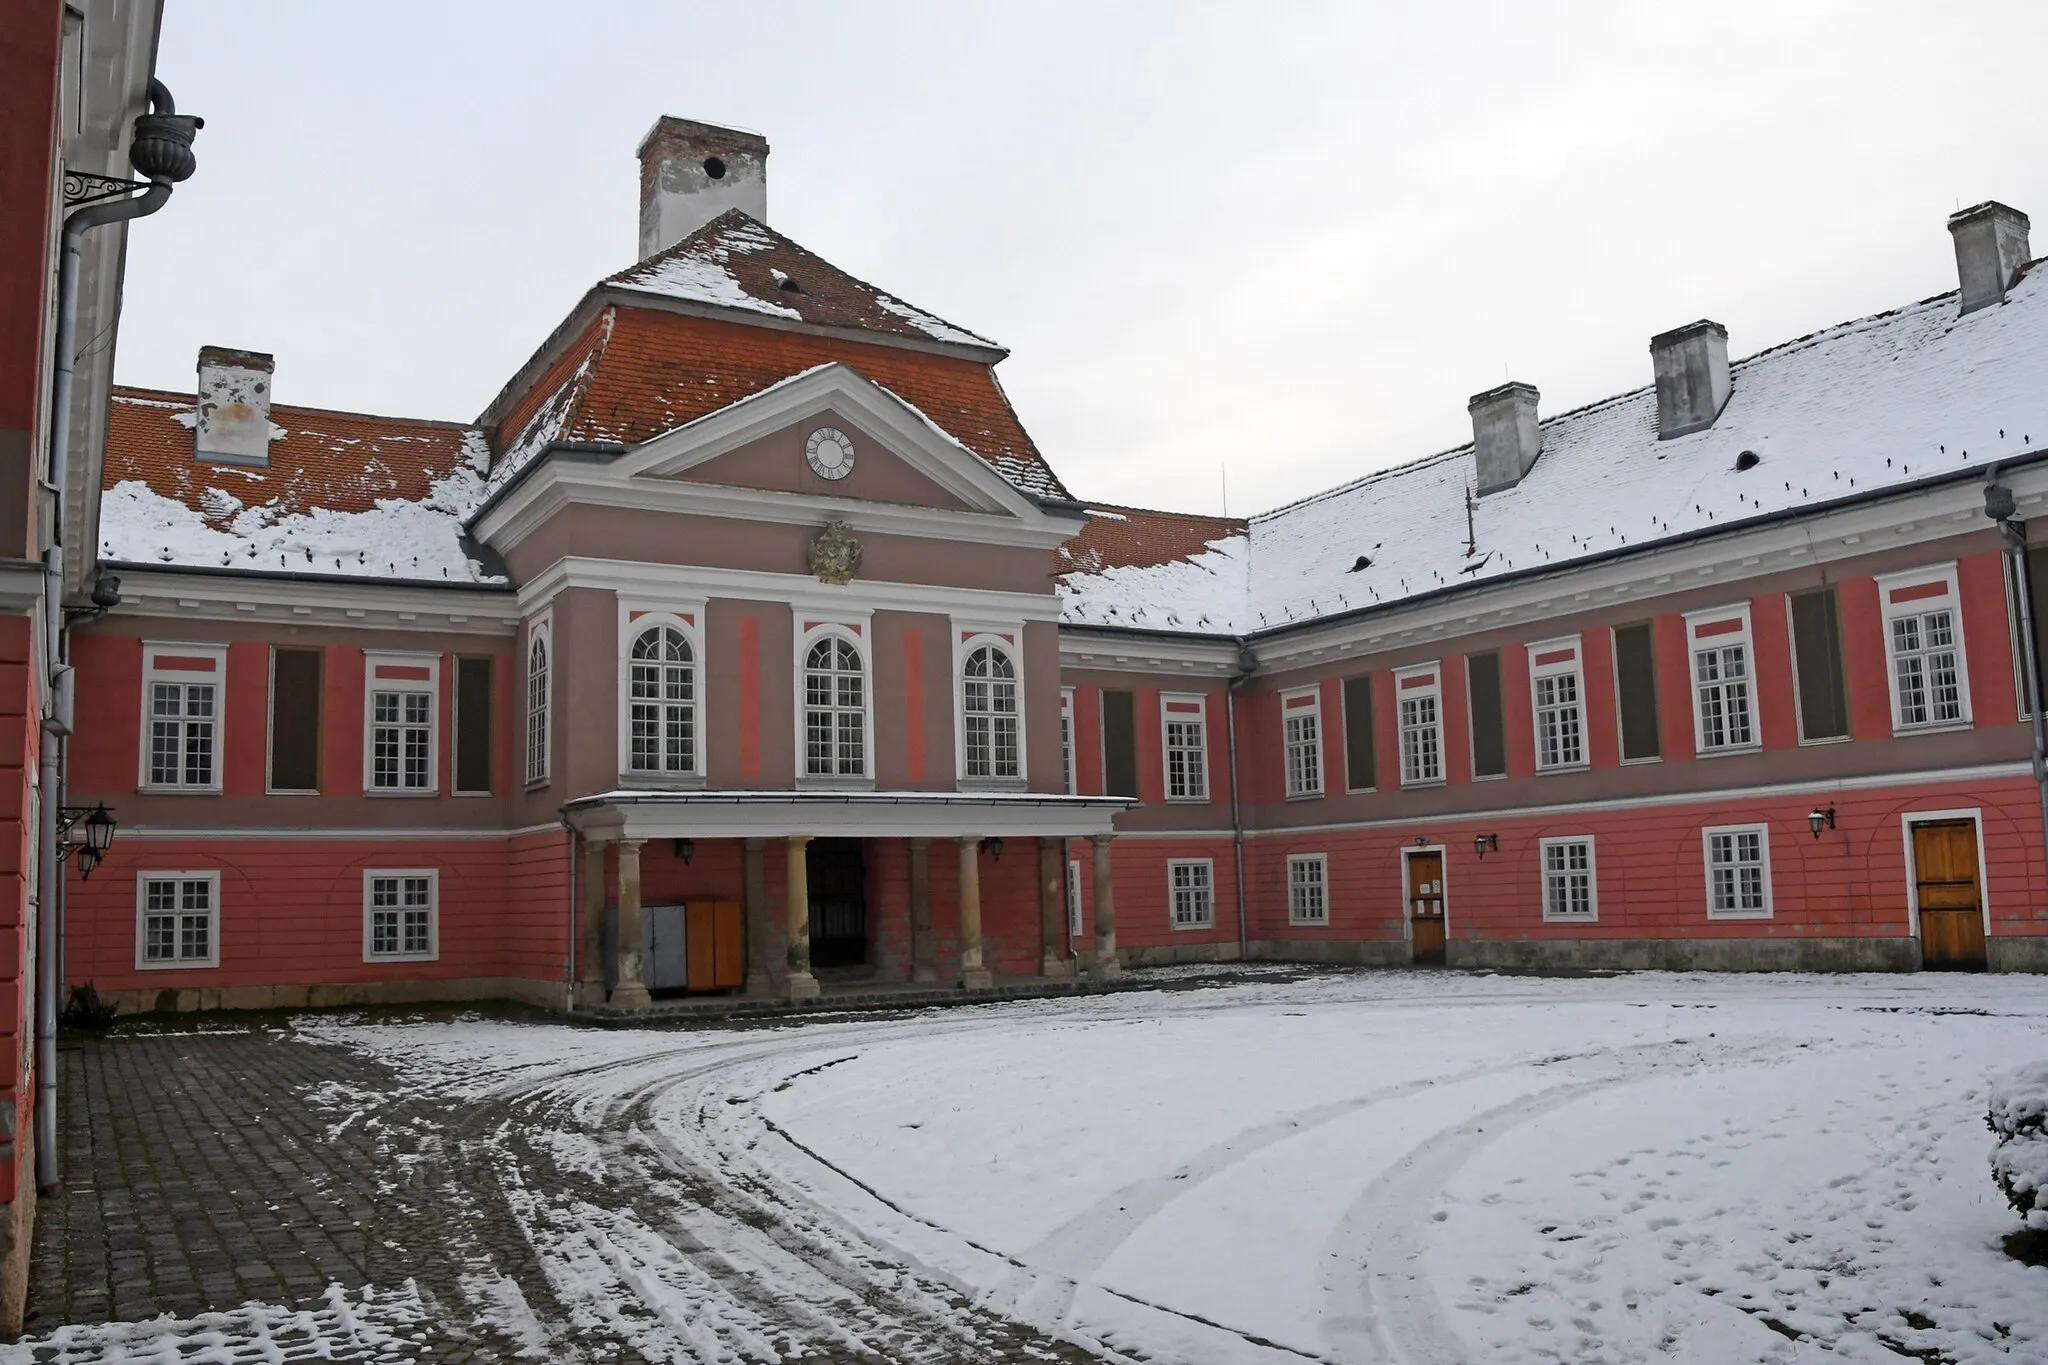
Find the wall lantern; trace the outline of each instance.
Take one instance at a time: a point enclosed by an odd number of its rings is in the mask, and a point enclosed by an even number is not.
[[[690,864],[694,854],[694,841],[689,838],[675,838],[673,842],[673,852],[686,866]]]
[[[1474,836],[1473,842],[1475,853],[1482,861],[1487,851],[1498,851],[1498,843],[1497,834],[1482,834]]]
[[[1836,810],[1831,804],[1826,810],[1816,808],[1811,811],[1808,817],[1809,827],[1815,839],[1819,839],[1824,829],[1832,829],[1836,827]]]
[[[1413,845],[1418,848],[1426,847],[1428,843],[1427,837],[1422,835],[1417,835],[1413,840]]]
[[[990,854],[993,859],[999,861],[1002,855],[1005,843],[1001,837],[989,837],[982,840],[982,848]]]
[[[117,821],[102,802],[89,810],[82,807],[61,807],[59,813],[59,861],[76,851],[81,880],[86,880],[101,862],[109,849],[117,826]],[[86,835],[83,843],[71,840],[72,831],[81,827]]]

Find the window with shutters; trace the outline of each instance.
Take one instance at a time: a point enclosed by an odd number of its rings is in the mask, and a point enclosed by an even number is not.
[[[1654,630],[1650,622],[1615,627],[1612,633],[1621,762],[1627,763],[1653,761],[1661,758],[1660,712],[1657,691]]]
[[[218,793],[221,785],[221,749],[227,651],[224,646],[144,642],[143,737],[139,785],[147,790]]]
[[[1769,863],[1769,828],[1759,825],[1709,827],[1703,830],[1708,916],[1717,919],[1747,919],[1770,918],[1772,911]]]
[[[1818,743],[1849,738],[1850,730],[1846,684],[1843,668],[1837,596],[1833,586],[1814,591],[1788,595],[1787,608],[1792,638],[1796,697],[1801,742]]]
[[[1584,730],[1583,678],[1578,636],[1536,643],[1529,646],[1536,765],[1539,771],[1581,768],[1587,764]]]
[[[973,781],[1006,781],[1023,777],[1020,695],[1020,672],[1010,638],[984,640],[978,637],[968,639],[960,679],[962,777]]]
[[[438,955],[438,871],[428,870],[366,871],[364,879],[364,960],[434,960]]]
[[[315,794],[319,791],[324,651],[317,649],[275,647],[271,650],[270,709],[267,790],[272,794]]]
[[[1210,859],[1170,860],[1167,865],[1172,927],[1177,930],[1213,927],[1214,922],[1213,865]]]
[[[551,637],[551,617],[546,617],[530,626],[525,665],[525,777],[528,784],[544,783],[548,780],[550,759],[551,687],[552,642]]]
[[[1101,721],[1105,791],[1107,795],[1136,798],[1139,794],[1135,723],[1135,694],[1126,690],[1104,689],[1101,694]]]
[[[1500,657],[1497,651],[1466,656],[1468,706],[1472,741],[1472,764],[1474,777],[1480,779],[1506,776],[1507,769]]]
[[[1377,788],[1376,752],[1371,675],[1360,675],[1344,679],[1342,694],[1347,790],[1352,792],[1371,791]]]
[[[1290,800],[1320,796],[1323,792],[1319,689],[1311,687],[1281,694],[1285,793]]]
[[[219,874],[214,871],[145,872],[138,875],[137,894],[136,966],[141,969],[208,968],[219,966],[218,904]]]
[[[365,735],[365,791],[377,795],[430,795],[436,791],[436,745],[440,659],[439,655],[366,652]]]
[[[1200,694],[1161,694],[1165,797],[1170,801],[1206,801],[1209,795],[1206,757],[1206,698]]]
[[[1689,614],[1686,618],[1691,657],[1697,750],[1703,755],[1751,750],[1759,747],[1751,664],[1752,648],[1749,608],[1745,605]]]
[[[850,628],[834,625],[808,631],[801,656],[803,775],[812,780],[859,780],[868,778],[870,695],[866,654]]]
[[[1548,921],[1589,922],[1597,920],[1597,886],[1593,840],[1590,836],[1541,839],[1539,849],[1543,873],[1543,918]]]
[[[1324,853],[1290,855],[1287,860],[1289,920],[1292,925],[1317,926],[1328,924],[1327,857]]]
[[[1967,726],[1970,721],[1966,663],[1962,644],[1960,602],[1954,562],[1939,566],[1876,578],[1887,640],[1891,680],[1892,716],[1895,731]]]
[[[1394,678],[1400,751],[1402,786],[1426,785],[1443,781],[1440,672],[1436,663],[1398,671]]]
[[[456,659],[454,769],[453,790],[460,795],[488,795],[492,792],[493,762],[494,660],[487,656],[471,656]]]

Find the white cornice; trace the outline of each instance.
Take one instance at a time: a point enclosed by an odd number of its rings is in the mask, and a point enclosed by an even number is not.
[[[0,561],[0,611],[11,613],[25,613],[37,611],[40,607],[47,582],[47,573],[43,566],[33,561]]]
[[[1062,670],[1087,670],[1147,674],[1178,673],[1190,676],[1230,676],[1236,673],[1239,656],[1237,643],[1228,637],[1208,638],[1162,634],[1155,636],[1092,631],[1084,626],[1062,625],[1060,632],[1060,657]]]
[[[581,833],[611,839],[819,836],[967,838],[986,837],[1080,837],[1113,832],[1112,817],[1135,803],[1122,798],[1085,797],[1030,793],[848,792],[791,792],[614,793],[573,803],[565,810],[568,822]]]
[[[1060,603],[1052,593],[1036,594],[859,579],[840,588],[807,575],[572,557],[561,559],[520,588],[518,599],[521,614],[529,614],[567,588],[592,588],[648,600],[727,598],[788,603],[794,608],[833,613],[891,610],[1024,621],[1057,621]]]
[[[216,620],[239,620],[509,637],[516,629],[521,616],[514,593],[418,586],[398,587],[367,578],[360,582],[308,582],[249,575],[169,574],[124,567],[120,572],[122,599],[112,616]]]

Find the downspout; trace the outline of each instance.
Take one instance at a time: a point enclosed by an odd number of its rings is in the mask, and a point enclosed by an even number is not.
[[[45,478],[50,510],[50,547],[45,551],[46,649],[54,662],[46,689],[42,747],[40,858],[38,878],[35,1153],[37,1186],[46,1194],[57,1187],[56,1071],[55,1050],[64,869],[58,861],[58,823],[64,798],[64,736],[70,733],[68,635],[63,613],[63,502],[68,474],[71,406],[76,355],[77,295],[85,234],[96,228],[148,216],[164,206],[175,184],[188,178],[197,167],[190,146],[203,119],[177,115],[169,90],[153,78],[148,89],[152,112],[137,117],[130,149],[130,163],[148,178],[148,188],[138,196],[82,206],[65,217],[59,251],[48,457]]]
[[[1234,700],[1236,690],[1257,668],[1257,655],[1248,645],[1240,649],[1237,672],[1226,685],[1226,722],[1228,741],[1228,754],[1239,955],[1239,962],[1244,961],[1248,954],[1248,916],[1244,869],[1244,830],[1240,803],[1237,735]]]
[[[559,813],[560,823],[568,838],[569,847],[568,868],[569,897],[568,924],[567,978],[565,982],[565,1012],[573,1012],[576,1006],[579,930],[578,920],[581,898],[581,886],[578,876],[578,859],[581,842],[569,820],[565,806]]]

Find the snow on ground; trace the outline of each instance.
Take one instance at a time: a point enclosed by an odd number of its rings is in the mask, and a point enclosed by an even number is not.
[[[63,1327],[48,1335],[0,1345],[0,1365],[251,1365],[270,1362],[317,1360],[399,1363],[419,1359],[416,1330],[429,1314],[412,1284],[393,1291],[364,1290],[353,1296],[331,1285],[318,1308],[294,1309],[257,1303],[183,1320],[164,1317],[142,1321]]]
[[[518,1097],[533,1128],[527,1159],[580,1178],[607,1162],[614,1178],[553,1197],[526,1171],[528,1238],[577,1320],[631,1331],[649,1358],[770,1360],[796,1311],[813,1341],[850,1347],[889,1340],[875,1314],[983,1314],[1115,1357],[1188,1361],[1766,1362],[2048,1360],[2048,1272],[2007,1259],[1997,1243],[2019,1223],[1988,1176],[1987,1077],[2025,1058],[2048,1058],[2048,980],[2017,978],[1640,975],[1596,981],[1339,972],[1306,978],[729,1031],[591,1030],[549,1025],[302,1022],[302,1035],[371,1052],[420,1087],[483,1104]],[[631,1144],[659,1152],[657,1169],[692,1170],[725,1193],[655,1215],[631,1195]],[[897,1298],[846,1296],[850,1266]]]

